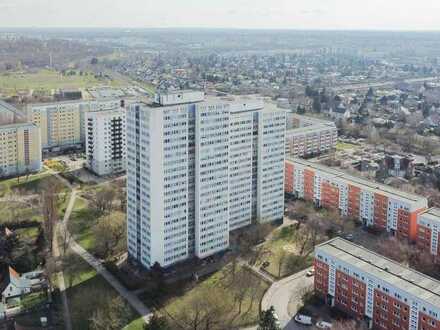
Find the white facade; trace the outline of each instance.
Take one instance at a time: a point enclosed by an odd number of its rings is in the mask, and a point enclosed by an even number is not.
[[[222,103],[209,103],[196,106],[196,136],[195,169],[195,252],[196,256],[202,258],[223,250],[229,246],[229,129],[230,105]]]
[[[126,168],[126,118],[125,109],[118,110],[87,112],[85,118],[85,124],[87,128],[86,145],[87,167],[98,175],[101,176],[124,172]]]
[[[127,113],[127,142],[128,248],[130,256],[148,268],[152,267],[156,262],[165,267],[194,256],[203,258],[226,249],[229,245],[229,231],[250,224],[253,219],[271,221],[282,218],[284,207],[284,149],[285,113],[279,110],[267,111],[261,101],[249,100],[216,99],[192,103],[165,105],[161,104],[148,105],[144,104],[132,105]],[[194,99],[190,96],[181,95],[181,100]],[[172,102],[162,95],[165,104]]]
[[[257,191],[258,203],[257,216],[260,221],[267,222],[276,219],[282,218],[284,213],[284,191],[280,191],[280,187],[284,187],[284,168],[285,150],[284,146],[285,136],[285,121],[286,123],[285,113],[280,111],[273,112],[263,112],[259,113],[258,142],[258,180]]]

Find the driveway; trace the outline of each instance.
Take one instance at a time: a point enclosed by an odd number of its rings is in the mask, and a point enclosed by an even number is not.
[[[284,330],[304,329],[306,328],[296,323],[292,319],[296,313],[301,302],[301,297],[305,289],[313,285],[313,277],[307,277],[306,273],[310,268],[309,268],[300,272],[274,283],[268,290],[264,296],[262,302],[262,309],[266,310],[273,306],[279,318],[281,325]]]

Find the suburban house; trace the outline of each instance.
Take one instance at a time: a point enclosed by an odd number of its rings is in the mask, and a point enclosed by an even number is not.
[[[11,267],[5,264],[0,266],[0,286],[1,302],[6,305],[15,304],[20,303],[21,297],[34,291],[40,290],[43,288],[45,281],[42,277],[43,273],[42,271],[38,271],[27,273],[21,275],[18,273]]]

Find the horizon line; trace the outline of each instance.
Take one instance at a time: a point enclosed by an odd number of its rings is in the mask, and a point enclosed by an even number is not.
[[[111,26],[106,27],[94,26],[14,26],[0,26],[0,30],[30,30],[28,29],[37,30],[55,30],[59,29],[72,30],[88,29],[95,30],[107,30],[111,29],[122,30],[228,30],[232,31],[236,30],[251,31],[283,31],[314,32],[424,32],[431,33],[440,32],[440,28],[436,29],[417,29],[383,28],[316,28],[318,29],[310,28],[283,28],[273,27],[269,28],[245,27],[196,27],[198,26],[190,27],[140,27],[118,26],[111,27]]]

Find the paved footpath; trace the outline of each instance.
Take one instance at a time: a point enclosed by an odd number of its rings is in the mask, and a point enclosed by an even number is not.
[[[65,212],[64,217],[62,223],[58,223],[55,229],[55,232],[53,240],[53,255],[56,259],[60,258],[61,254],[59,245],[58,240],[58,232],[62,233],[65,228],[63,224],[67,222],[73,208],[76,197],[76,191],[74,188],[71,193],[69,202]],[[63,311],[64,325],[66,330],[72,330],[71,316],[67,298],[65,281],[62,269],[58,274],[58,284],[61,295],[61,298],[63,306]]]
[[[103,266],[101,261],[89,253],[76,242],[73,237],[68,231],[68,222],[70,218],[76,198],[77,192],[75,188],[70,185],[72,189],[72,193],[70,197],[69,203],[65,213],[63,221],[60,225],[60,231],[65,231],[69,238],[69,246],[72,251],[84,259],[89,265],[95,269],[97,273],[103,277],[120,295],[125,298],[132,307],[134,309],[141,315],[145,323],[148,323],[152,313],[138,297],[124,287],[116,277],[115,277]],[[62,281],[65,289],[64,281],[64,277]],[[67,303],[67,296],[66,298],[66,305]]]

